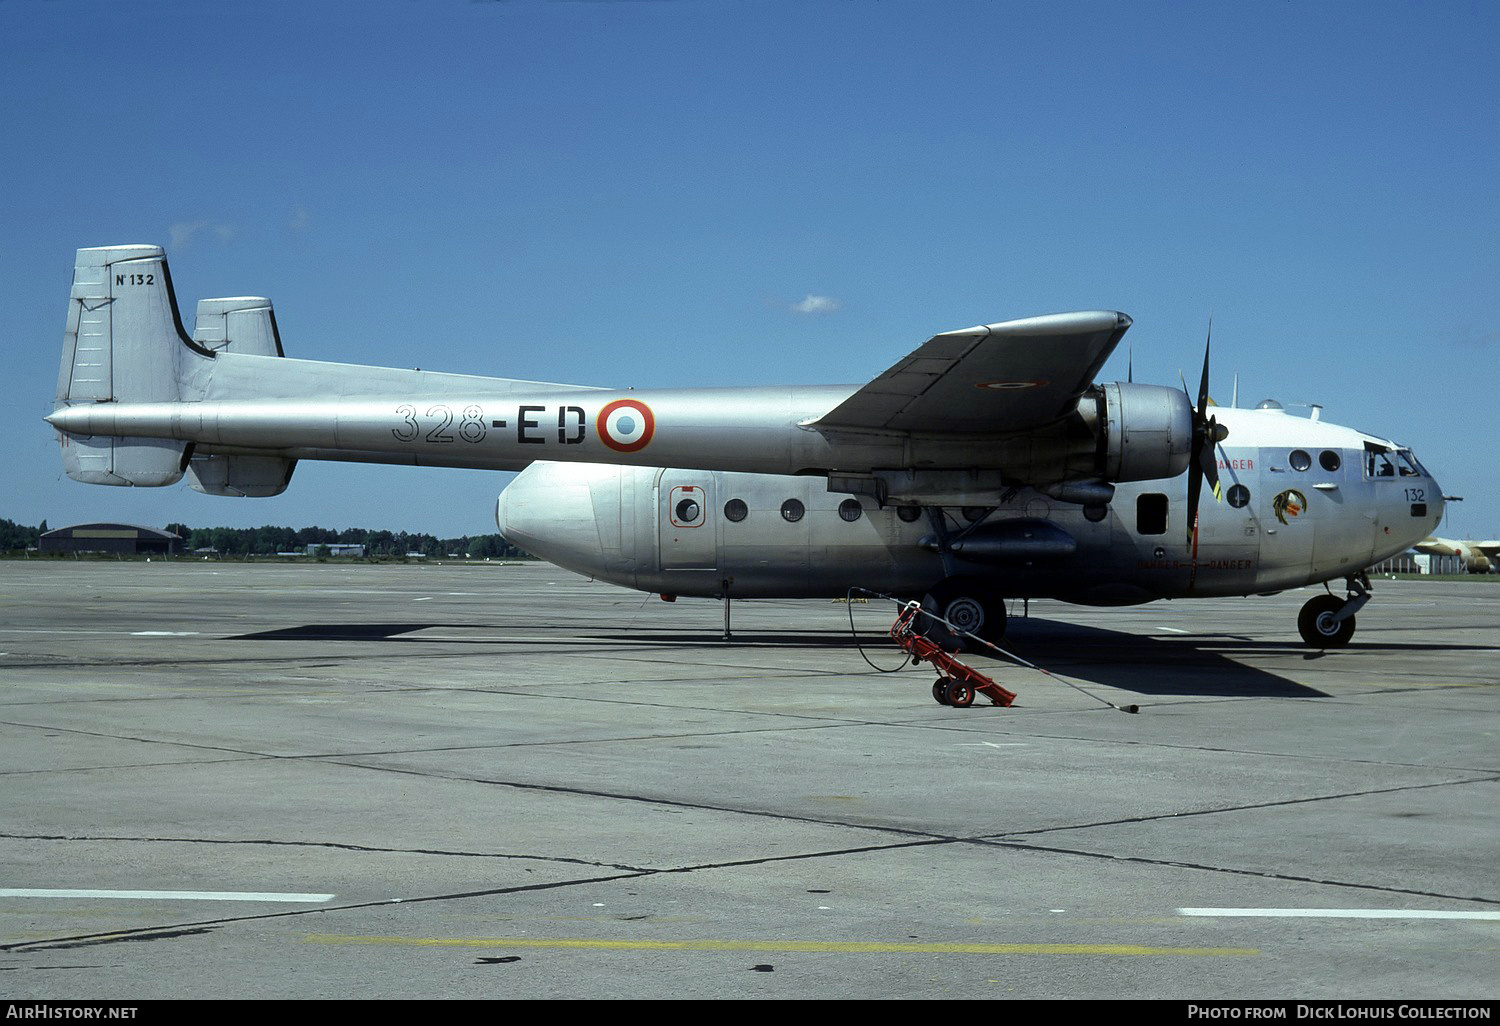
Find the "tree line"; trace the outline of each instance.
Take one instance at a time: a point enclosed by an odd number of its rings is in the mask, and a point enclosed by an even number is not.
[[[166,525],[165,530],[182,538],[180,552],[186,554],[205,549],[224,556],[273,555],[279,552],[306,552],[308,547],[341,544],[363,545],[366,557],[400,557],[418,552],[429,558],[456,557],[477,559],[512,558],[527,555],[499,534],[439,538],[431,534],[357,528],[334,530],[315,526],[300,528],[265,526],[253,528],[191,527],[181,522]],[[45,520],[37,527],[25,526],[0,518],[0,550],[36,549],[41,534],[48,530]]]

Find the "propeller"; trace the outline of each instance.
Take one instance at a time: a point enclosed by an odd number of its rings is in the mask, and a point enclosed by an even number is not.
[[[1196,534],[1201,491],[1204,480],[1208,481],[1216,501],[1222,499],[1215,450],[1217,444],[1228,437],[1228,428],[1218,423],[1215,415],[1208,414],[1209,360],[1211,341],[1211,323],[1210,319],[1197,404],[1193,411],[1193,428],[1189,469],[1187,524],[1187,539],[1190,546]],[[1188,391],[1184,380],[1184,392]]]

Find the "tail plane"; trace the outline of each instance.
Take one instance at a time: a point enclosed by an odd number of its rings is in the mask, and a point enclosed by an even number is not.
[[[217,353],[229,350],[266,356],[283,356],[272,304],[262,296],[202,300],[198,305],[195,329],[191,338],[183,329],[164,250],[154,244],[83,248],[77,252],[54,411],[82,405],[110,403],[177,403],[202,398],[204,380]],[[288,483],[296,461],[276,457],[220,454],[195,456],[191,442],[173,439],[59,432],[65,470],[71,478],[85,483],[124,486],[162,486],[176,483],[186,473],[194,489],[216,495],[262,496],[279,494]]]

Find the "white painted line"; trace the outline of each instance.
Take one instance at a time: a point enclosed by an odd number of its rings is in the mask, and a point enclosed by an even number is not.
[[[1462,920],[1500,921],[1500,910],[1490,911],[1423,910],[1417,909],[1258,908],[1178,908],[1177,913],[1184,916],[1217,917],[1308,918],[1395,919]]]
[[[1156,629],[1178,634],[1188,634],[1192,632],[1187,630],[1164,626],[1160,626]]]
[[[185,631],[140,631],[136,632],[131,632],[131,636],[152,637],[166,637],[197,636],[199,632]]]
[[[423,597],[412,600],[417,602],[424,601],[429,601],[433,599],[430,597]]]
[[[229,892],[150,890],[136,890],[0,888],[0,898],[91,898],[141,900],[242,901],[307,903],[320,903],[332,900],[336,895],[326,894],[271,892]]]
[[[92,630],[70,629],[65,630],[51,629],[24,629],[15,628],[11,629],[0,629],[0,633],[9,634],[34,634],[57,635],[120,635],[126,633],[121,631]]]

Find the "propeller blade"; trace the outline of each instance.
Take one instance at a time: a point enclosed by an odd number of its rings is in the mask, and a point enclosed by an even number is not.
[[[1199,447],[1195,436],[1194,447],[1194,458],[1189,469],[1187,520],[1186,529],[1187,543],[1191,547],[1196,531],[1198,514],[1203,477]]]
[[[1227,433],[1207,411],[1209,403],[1209,382],[1212,318],[1210,317],[1197,402],[1192,417],[1193,429],[1189,467],[1187,525],[1187,540],[1191,547],[1196,536],[1203,481],[1207,480],[1216,500],[1221,500],[1220,482],[1217,468],[1216,445]],[[1184,393],[1191,397],[1184,378],[1180,370]]]
[[[1209,362],[1211,342],[1211,317],[1205,344],[1205,352],[1197,406],[1198,413],[1201,418],[1207,408],[1209,385]]]

